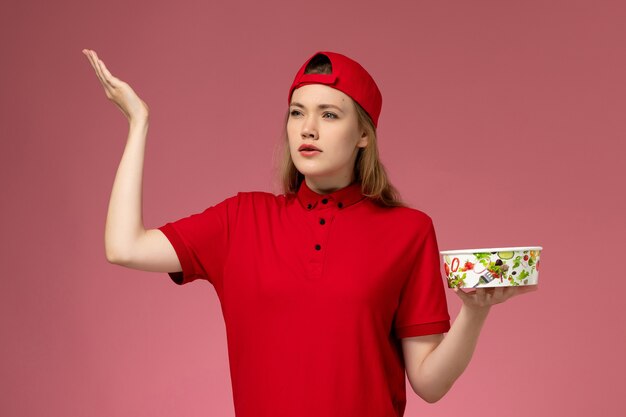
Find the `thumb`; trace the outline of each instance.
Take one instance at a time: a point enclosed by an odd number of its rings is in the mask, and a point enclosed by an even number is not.
[[[467,298],[467,294],[462,289],[458,287],[454,287],[453,290],[460,298],[464,300]]]

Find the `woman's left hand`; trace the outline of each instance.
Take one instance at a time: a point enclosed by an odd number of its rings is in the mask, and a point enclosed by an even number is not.
[[[466,292],[460,288],[454,288],[453,291],[460,297],[463,302],[465,307],[474,310],[489,310],[490,307],[495,304],[501,303],[514,296],[538,290],[538,285],[531,285],[527,286],[509,286],[482,288],[477,288],[473,291]]]

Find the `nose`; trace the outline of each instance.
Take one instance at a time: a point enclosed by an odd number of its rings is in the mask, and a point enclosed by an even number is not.
[[[317,129],[315,125],[315,121],[313,117],[308,117],[304,122],[302,126],[301,135],[303,139],[316,139],[318,138],[318,134]]]

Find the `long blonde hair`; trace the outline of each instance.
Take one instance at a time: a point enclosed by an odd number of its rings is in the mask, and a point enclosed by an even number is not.
[[[391,207],[407,207],[407,204],[402,201],[398,191],[390,182],[378,153],[376,128],[367,112],[355,101],[351,100],[355,107],[357,113],[359,130],[366,130],[368,137],[367,147],[359,148],[354,167],[354,181],[360,183],[362,193],[373,200],[377,205]],[[282,187],[282,192],[286,194],[291,193],[296,193],[300,185],[304,179],[304,175],[298,171],[291,157],[289,146],[287,130],[287,124],[289,116],[289,110],[287,110],[280,146],[280,151],[278,171],[278,179]],[[305,73],[333,73],[329,62],[316,62],[305,70]]]

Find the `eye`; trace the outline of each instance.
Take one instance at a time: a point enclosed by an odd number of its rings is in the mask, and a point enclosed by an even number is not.
[[[301,113],[297,110],[291,110],[290,112],[290,116],[297,116],[295,115],[299,114]]]
[[[324,112],[324,116],[326,115],[330,115],[332,116],[331,119],[336,119],[338,118],[337,115],[333,114],[335,113],[326,112],[325,114]]]

